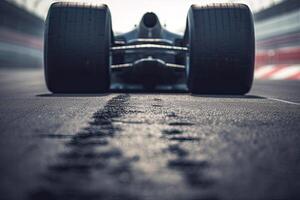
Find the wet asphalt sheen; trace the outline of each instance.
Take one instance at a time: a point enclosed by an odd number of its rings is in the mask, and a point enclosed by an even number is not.
[[[49,200],[106,199],[140,200],[147,199],[191,200],[272,199],[296,199],[300,197],[300,82],[276,81],[256,81],[250,94],[243,96],[201,96],[186,94],[161,94],[116,93],[100,95],[52,95],[46,90],[41,70],[2,70],[0,75],[0,200]]]

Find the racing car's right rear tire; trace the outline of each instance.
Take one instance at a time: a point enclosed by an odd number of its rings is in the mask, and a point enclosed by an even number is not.
[[[190,52],[189,59],[189,64],[187,64],[187,71],[188,85],[190,92],[197,94],[237,94],[241,95],[249,92],[252,86],[254,70],[255,45],[254,32],[254,28],[252,14],[248,6],[241,4],[214,4],[206,6],[196,5],[191,6],[188,15],[187,35]]]
[[[59,2],[51,5],[46,22],[45,41],[44,57],[45,61],[45,73],[46,83],[49,90],[54,93],[103,93],[109,90],[110,84],[110,61],[109,54],[111,42],[111,18],[109,10],[106,5],[91,5],[84,3],[69,3]]]

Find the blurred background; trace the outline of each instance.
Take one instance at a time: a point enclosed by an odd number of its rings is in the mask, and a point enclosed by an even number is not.
[[[190,5],[194,3],[201,4],[224,2],[244,3],[250,6],[254,14],[257,52],[256,59],[256,70],[255,79],[290,80],[300,80],[300,0],[260,0],[262,1],[248,0],[241,1],[233,0],[222,1],[192,0],[111,0],[102,1],[94,0],[82,1],[84,2],[107,3],[112,13],[114,34],[118,34],[129,31],[137,24],[145,12],[150,11],[157,13],[162,23],[171,31],[179,33],[184,33],[186,17]],[[56,0],[0,0],[0,68],[19,68],[23,69],[32,68],[43,68],[43,42],[44,22],[49,6]]]

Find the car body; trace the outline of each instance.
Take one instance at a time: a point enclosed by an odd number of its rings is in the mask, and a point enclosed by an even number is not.
[[[186,59],[188,48],[181,45],[183,42],[183,36],[169,31],[164,27],[161,24],[158,17],[155,13],[149,12],[144,14],[139,24],[135,28],[135,29],[127,33],[119,35],[114,38],[116,46],[111,48],[113,56],[111,68],[112,70],[113,83],[117,83],[116,85],[121,88],[142,88],[147,90],[151,90],[159,88],[176,88],[187,89],[183,86],[186,81],[185,71]]]
[[[139,89],[143,91],[154,91],[158,89],[189,91],[198,94],[246,94],[251,88],[253,79],[255,44],[252,14],[248,6],[241,4],[226,4],[192,5],[187,15],[186,29],[183,35],[170,32],[161,24],[157,15],[151,12],[145,13],[140,22],[132,31],[124,34],[116,35],[112,28],[112,20],[110,11],[107,5],[90,5],[83,3],[56,2],[50,7],[46,23],[45,38],[45,74],[47,86],[52,93],[85,93],[94,92],[98,93],[108,92],[112,89]]]

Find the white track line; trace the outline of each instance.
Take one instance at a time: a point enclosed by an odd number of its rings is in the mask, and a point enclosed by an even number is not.
[[[297,105],[300,106],[300,103],[293,102],[279,99],[275,98],[271,98],[265,97],[266,99],[279,102],[293,105]]]

